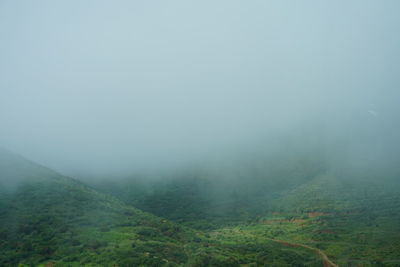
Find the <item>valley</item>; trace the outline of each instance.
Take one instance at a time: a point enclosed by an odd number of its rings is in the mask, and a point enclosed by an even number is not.
[[[245,190],[241,190],[244,181],[232,179],[229,187],[206,177],[213,177],[213,171],[192,170],[191,179],[186,173],[151,182],[132,177],[114,183],[98,181],[88,185],[74,179],[66,177],[11,153],[2,151],[1,177],[14,177],[17,182],[12,189],[5,187],[0,199],[0,243],[2,254],[0,266],[217,266],[396,266],[400,261],[400,199],[395,178],[388,177],[383,184],[364,177],[362,186],[357,179],[349,180],[338,179],[334,172],[322,172],[311,177],[306,176],[305,165],[293,164],[291,172],[302,173],[296,169],[300,166],[304,173],[303,178],[288,180],[283,186],[273,187],[273,176],[263,176],[259,172]],[[268,179],[264,188],[265,193],[259,193],[264,179]]]

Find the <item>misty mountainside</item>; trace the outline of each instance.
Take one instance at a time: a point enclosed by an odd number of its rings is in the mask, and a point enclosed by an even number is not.
[[[250,162],[236,162],[217,169],[209,166],[197,167],[152,180],[151,177],[138,175],[114,182],[98,182],[96,186],[99,190],[113,195],[130,205],[190,227],[219,235],[223,238],[236,238],[241,235],[256,238],[270,238],[308,245],[322,250],[339,266],[398,266],[400,262],[400,186],[398,182],[399,174],[392,169],[365,166],[361,169],[344,166],[327,167],[322,157],[302,157],[259,158]]]
[[[270,213],[274,201],[280,196],[286,195],[286,192],[303,184],[326,171],[326,165],[324,157],[319,149],[301,149],[292,146],[291,149],[285,149],[277,151],[263,151],[254,154],[247,151],[239,155],[226,158],[220,158],[183,168],[150,175],[139,174],[120,179],[87,180],[97,189],[105,193],[111,194],[129,204],[162,217],[199,229],[210,229],[250,221]]]
[[[274,224],[279,221],[290,226],[291,230],[282,225],[278,227],[281,236],[286,240],[298,240],[306,243],[312,241],[313,245],[325,251],[340,266],[398,266],[400,262],[400,187],[398,183],[398,175],[392,176],[394,174],[372,172],[359,174],[330,171],[311,180],[304,184],[289,191],[286,195],[275,200],[273,216],[265,222]]]
[[[287,247],[267,239],[255,241],[251,239],[241,243],[236,243],[224,236],[216,236],[209,233],[196,231],[142,211],[125,204],[114,197],[101,193],[74,179],[66,177],[7,151],[1,151],[0,175],[2,182],[11,177],[17,181],[12,188],[2,188],[0,199],[0,245],[1,251],[0,266],[16,266],[21,263],[30,266],[176,266],[239,266],[246,263],[261,264],[267,263],[288,266],[293,263],[310,266],[321,266],[321,259],[310,250]]]
[[[9,177],[18,181],[14,187],[2,193],[0,201],[0,229],[2,253],[0,260],[0,266],[15,266],[19,263],[39,264],[49,260],[63,262],[80,266],[84,263],[100,264],[104,262],[114,262],[121,265],[122,259],[129,260],[125,253],[136,256],[134,246],[138,247],[136,254],[147,252],[152,253],[159,242],[163,249],[157,252],[159,259],[136,257],[139,263],[146,261],[162,262],[164,258],[174,261],[179,259],[179,243],[186,238],[187,233],[178,226],[166,221],[123,204],[114,198],[99,193],[78,181],[64,176],[28,161],[16,155],[2,152],[1,159],[0,178],[6,181]],[[157,236],[153,244],[146,236]]]
[[[0,267],[125,267],[138,266],[223,267],[294,266],[337,267],[400,266],[400,0],[310,1],[253,0],[153,1],[44,0],[32,1],[0,0]]]

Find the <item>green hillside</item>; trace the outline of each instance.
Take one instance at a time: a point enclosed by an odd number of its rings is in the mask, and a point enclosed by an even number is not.
[[[304,184],[315,177],[326,171],[323,157],[315,157],[315,151],[309,151],[305,154],[306,148],[298,152],[292,147],[291,153],[263,151],[255,155],[247,153],[238,158],[225,159],[163,173],[152,176],[148,175],[135,175],[122,179],[116,180],[106,179],[102,181],[89,181],[95,188],[105,193],[113,195],[126,203],[151,213],[197,229],[214,229],[226,226],[251,222],[257,218],[270,213],[275,199],[288,191]]]
[[[274,207],[275,213],[266,220],[271,233],[275,233],[275,237],[307,243],[322,249],[341,266],[352,266],[352,264],[359,264],[359,266],[398,266],[400,262],[400,189],[396,176],[379,176],[375,173],[370,173],[355,177],[350,174],[342,176],[338,173],[332,172],[320,176],[297,188],[288,192],[284,197],[277,199]]]
[[[182,243],[189,242],[195,234],[169,222],[123,204],[114,198],[99,193],[85,185],[75,180],[58,174],[52,171],[11,154],[6,157],[3,152],[1,167],[1,180],[6,183],[9,179],[16,181],[12,188],[8,188],[1,196],[0,227],[2,254],[0,266],[14,266],[18,263],[25,263],[35,265],[45,262],[66,263],[78,266],[89,263],[101,266],[105,263],[122,265],[171,262],[178,263],[186,261],[186,256],[182,251]]]
[[[0,202],[0,245],[1,251],[0,266],[15,266],[22,264],[33,266],[112,266],[261,266],[266,264],[278,266],[322,266],[321,258],[310,250],[286,246],[267,239],[255,239],[244,237],[234,237],[196,231],[142,211],[125,204],[116,198],[99,192],[78,181],[59,174],[6,151],[1,151],[0,180],[3,184]]]
[[[334,262],[342,266],[398,266],[400,262],[400,188],[397,173],[380,169],[356,172],[344,168],[340,170],[317,168],[308,162],[299,160],[285,163],[292,163],[281,169],[274,167],[261,169],[256,166],[238,167],[242,172],[239,177],[246,177],[246,171],[249,179],[238,179],[237,173],[230,170],[218,173],[222,176],[233,175],[228,184],[214,178],[215,173],[211,171],[198,170],[175,175],[174,178],[146,183],[140,178],[130,178],[113,185],[109,184],[99,184],[98,188],[116,196],[121,192],[120,198],[128,204],[135,205],[145,210],[213,235],[222,240],[236,240],[239,244],[244,242],[244,237],[253,240],[268,239],[306,245],[324,252]]]

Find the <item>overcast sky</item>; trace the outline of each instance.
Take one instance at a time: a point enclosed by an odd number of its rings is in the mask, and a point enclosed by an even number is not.
[[[0,0],[0,145],[67,174],[82,171],[89,173],[111,172],[120,169],[137,169],[178,163],[215,153],[233,146],[245,145],[266,136],[304,132],[303,128],[325,129],[330,138],[373,139],[395,141],[398,137],[400,82],[400,2],[396,0],[288,1],[245,0],[175,1],[108,1],[92,0],[44,1]],[[369,132],[363,137],[360,132]]]

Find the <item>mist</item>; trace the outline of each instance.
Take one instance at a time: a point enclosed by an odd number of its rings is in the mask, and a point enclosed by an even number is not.
[[[396,166],[399,156],[399,71],[399,1],[230,1],[13,1],[3,0],[0,5],[0,145],[67,175],[98,175],[180,167],[203,160],[245,151],[274,150],[317,146],[332,163],[354,167]]]

